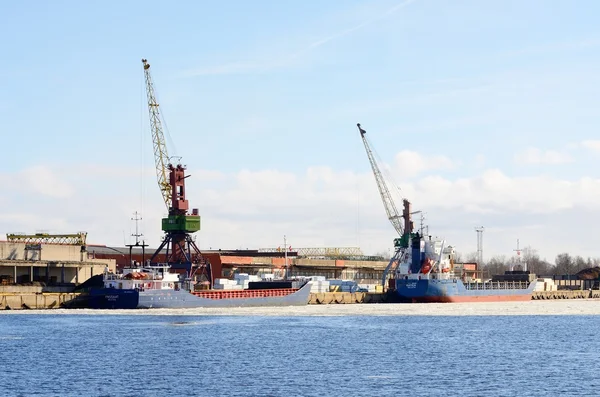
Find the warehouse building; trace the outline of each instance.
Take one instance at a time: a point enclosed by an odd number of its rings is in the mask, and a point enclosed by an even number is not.
[[[47,285],[80,284],[95,275],[102,273],[107,268],[112,271],[116,269],[115,260],[91,258],[88,254],[85,239],[87,234],[81,233],[70,235],[52,235],[40,233],[34,235],[16,234],[7,234],[7,241],[0,241],[0,285],[26,284],[41,282]]]

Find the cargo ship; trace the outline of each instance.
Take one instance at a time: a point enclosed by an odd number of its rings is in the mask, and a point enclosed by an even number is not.
[[[399,236],[394,241],[395,252],[384,272],[382,279],[382,287],[390,275],[388,291],[395,292],[401,302],[454,302],[531,300],[535,286],[535,282],[520,280],[495,280],[484,282],[474,278],[470,279],[466,274],[455,274],[462,271],[454,266],[454,249],[441,240],[432,240],[430,236],[423,236],[423,227],[420,232],[413,233],[413,224],[410,214],[419,213],[423,215],[422,211],[411,212],[411,203],[403,198],[403,212],[399,213],[368,142],[365,130],[357,124],[377,185],[387,216]]]
[[[395,273],[395,278],[391,280],[397,294],[401,301],[414,303],[423,302],[483,302],[506,301],[524,301],[531,300],[536,281],[483,281],[472,277],[454,266],[454,248],[450,246],[445,246],[445,241],[433,239],[429,236],[423,237],[418,232],[410,237],[410,246],[405,250]]]
[[[524,301],[531,300],[536,283],[535,278],[504,278],[500,277],[485,281],[476,277],[474,272],[469,274],[455,264],[455,249],[443,240],[421,235],[419,232],[412,233],[412,222],[410,218],[410,203],[405,200],[404,218],[406,231],[400,239],[397,253],[388,267],[396,266],[390,281],[390,287],[394,289],[400,301],[417,303],[422,302],[484,302],[507,301]]]
[[[169,272],[170,267],[166,265],[158,265],[138,268],[124,268],[122,274],[115,274],[107,272],[103,275],[103,288],[90,288],[87,298],[87,307],[95,309],[120,309],[181,308],[209,308],[297,306],[307,305],[310,297],[310,282],[301,282],[281,280],[251,283],[248,289],[240,290],[202,290],[196,291],[190,290],[188,281],[181,279],[179,274]]]

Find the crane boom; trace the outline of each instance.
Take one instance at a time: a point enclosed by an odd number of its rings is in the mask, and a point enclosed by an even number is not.
[[[168,210],[172,202],[172,188],[169,182],[169,165],[170,163],[165,141],[159,110],[159,106],[155,96],[153,82],[150,73],[150,65],[146,59],[142,59],[145,78],[147,96],[148,108],[150,119],[154,153],[155,165],[159,188],[163,197],[164,202]]]
[[[404,232],[402,223],[404,218],[399,213],[397,209],[377,163],[375,160],[374,156],[365,136],[366,130],[362,129],[360,124],[356,124],[359,130],[365,147],[378,188],[387,216],[389,220],[399,236],[403,236]]]

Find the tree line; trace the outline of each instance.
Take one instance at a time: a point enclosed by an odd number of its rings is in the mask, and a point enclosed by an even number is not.
[[[508,257],[503,255],[495,256],[484,262],[480,268],[488,275],[504,274],[505,271],[514,270],[522,270],[526,269],[531,272],[541,276],[562,275],[570,275],[575,274],[583,270],[600,266],[600,258],[583,258],[581,255],[573,256],[568,253],[561,253],[557,255],[553,263],[540,258],[537,250],[529,246],[522,249],[520,257],[515,255]],[[477,253],[473,252],[463,256],[460,252],[456,254],[455,263],[477,263]]]

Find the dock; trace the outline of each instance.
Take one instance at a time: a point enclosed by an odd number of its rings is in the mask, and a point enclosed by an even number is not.
[[[309,301],[309,304],[342,304],[365,303],[390,303],[391,300],[386,293],[358,292],[354,293],[346,292],[331,292],[327,293],[311,293]],[[532,295],[532,300],[568,299],[600,299],[600,290],[591,290],[568,290],[546,291],[534,291]]]
[[[562,299],[596,299],[600,298],[600,290],[559,290],[555,291],[536,291],[533,293],[532,300]]]
[[[65,304],[76,298],[80,293],[61,292],[57,293],[43,292],[38,293],[34,292],[24,292],[19,293],[0,293],[0,310],[40,309],[56,309],[60,308]]]
[[[4,292],[0,293],[0,310],[43,309],[58,309],[75,299],[82,294],[71,292],[37,292],[33,291],[29,292],[24,291],[22,292]],[[375,292],[327,292],[325,293],[311,293],[308,304],[313,305],[338,304],[358,304],[381,303],[389,303],[392,301],[387,293]],[[533,293],[532,300],[573,299],[600,299],[600,290],[559,290],[557,291],[537,291]]]

